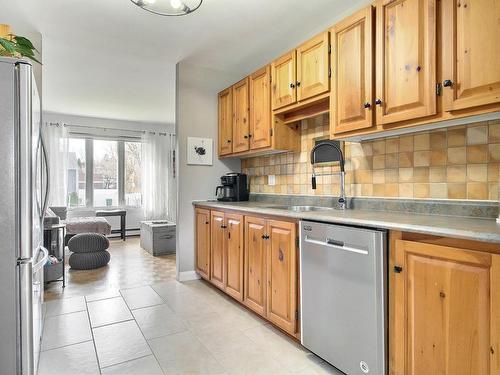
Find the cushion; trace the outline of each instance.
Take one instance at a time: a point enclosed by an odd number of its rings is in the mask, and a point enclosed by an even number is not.
[[[108,251],[104,250],[105,251],[86,253],[74,253],[70,255],[69,260],[69,264],[71,268],[80,270],[84,270],[95,269],[107,265],[110,259],[110,254]]]
[[[81,233],[73,236],[68,242],[68,247],[71,252],[78,253],[88,253],[104,251],[109,248],[109,241],[104,235],[97,233]]]

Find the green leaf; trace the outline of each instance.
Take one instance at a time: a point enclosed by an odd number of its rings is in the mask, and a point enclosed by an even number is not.
[[[1,38],[0,39],[0,45],[7,51],[12,54],[16,52],[14,43],[8,40]]]
[[[24,37],[20,36],[14,36],[14,39],[17,44],[21,46],[24,46],[32,50],[38,51],[34,46],[30,40]]]

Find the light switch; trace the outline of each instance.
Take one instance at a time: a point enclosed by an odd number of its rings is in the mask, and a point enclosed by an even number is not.
[[[276,185],[276,182],[275,175],[268,175],[268,185],[272,186]]]

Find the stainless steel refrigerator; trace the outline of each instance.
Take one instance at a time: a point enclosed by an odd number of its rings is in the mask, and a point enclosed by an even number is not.
[[[47,250],[43,248],[43,214],[47,204],[49,176],[47,158],[41,135],[41,105],[30,62],[12,58],[0,57],[0,245],[0,374],[36,374],[43,326],[43,268],[48,256]]]

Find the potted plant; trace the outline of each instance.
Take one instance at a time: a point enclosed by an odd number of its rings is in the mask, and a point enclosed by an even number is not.
[[[25,57],[34,61],[41,64],[39,60],[35,56],[35,51],[38,52],[30,40],[24,37],[12,34],[8,25],[0,25],[0,56]]]

